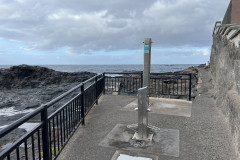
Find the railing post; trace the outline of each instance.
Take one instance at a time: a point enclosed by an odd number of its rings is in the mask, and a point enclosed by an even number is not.
[[[104,81],[103,86],[103,93],[105,96],[105,80],[106,76],[105,75],[105,71],[103,74]]]
[[[95,89],[96,95],[95,93],[96,97],[96,105],[98,105],[98,88],[97,83],[98,79],[99,78],[95,77],[95,82],[96,86]]]
[[[191,101],[191,93],[192,79],[192,74],[189,74],[189,101]]]
[[[84,95],[84,84],[82,84],[81,89],[81,111],[82,125],[85,125],[85,108]]]
[[[43,122],[42,131],[42,144],[43,142],[42,146],[43,148],[42,147],[43,151],[43,160],[49,160],[49,144],[48,129],[48,121],[47,117],[48,119],[47,107],[45,107],[45,108],[41,113],[41,121]]]

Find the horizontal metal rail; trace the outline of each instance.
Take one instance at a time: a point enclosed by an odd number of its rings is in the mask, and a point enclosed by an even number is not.
[[[178,75],[181,76],[179,75],[185,76],[183,75],[189,76],[189,73],[151,73],[151,75],[173,75],[174,76]]]
[[[137,72],[104,72],[106,76],[106,74],[112,75],[111,74],[119,75],[128,74],[135,74],[135,75],[139,74],[143,74],[143,72],[141,71]],[[174,73],[168,72],[170,73],[166,72],[168,73],[157,73],[151,72],[151,75],[189,75],[189,73]]]
[[[142,71],[138,71],[140,72],[104,72],[104,74],[142,74]]]

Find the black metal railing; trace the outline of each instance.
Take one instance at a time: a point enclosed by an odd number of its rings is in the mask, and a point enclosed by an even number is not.
[[[191,96],[192,74],[176,73],[151,73],[150,79],[150,83],[149,96],[153,97],[170,96],[177,96],[181,98],[186,98],[191,101]],[[105,89],[107,93],[117,92],[119,94],[137,94],[138,89],[144,86],[142,86],[143,79],[142,72],[130,72],[132,73],[126,72],[106,72],[105,75]]]
[[[125,94],[137,94],[137,90],[143,86],[143,79],[142,72],[130,73],[112,73],[108,72],[93,77],[90,79],[78,85],[67,92],[47,103],[38,108],[32,112],[24,116],[7,127],[1,130],[0,131],[0,139],[10,135],[21,125],[34,119],[34,120],[39,119],[33,129],[14,141],[11,145],[0,153],[0,160],[5,159],[9,160],[12,159],[42,159],[46,160],[51,159],[56,159],[68,141],[74,133],[80,124],[85,124],[85,117],[88,113],[94,104],[98,104],[98,100],[101,95],[102,94],[115,92]],[[149,96],[156,97],[164,95],[171,95],[184,96],[191,100],[191,74],[169,73],[170,74],[151,73]],[[49,108],[58,108],[53,111]]]
[[[105,72],[105,89],[108,93],[111,92],[128,93],[136,94],[138,89],[142,87],[142,73],[130,73],[124,72],[126,73]]]
[[[20,160],[21,159],[42,159],[46,160],[51,159],[56,159],[56,158],[62,150],[79,125],[85,123],[84,119],[87,114],[95,103],[97,103],[98,99],[104,91],[104,87],[105,83],[104,74],[94,76],[94,77],[80,84],[67,92],[47,103],[38,108],[32,112],[26,115],[0,131],[0,138],[10,135],[16,129],[23,124],[27,122],[33,118],[40,117],[40,120],[33,129],[25,134],[14,142],[13,142],[11,146],[7,148],[0,153],[0,160],[7,159],[7,160],[14,159]],[[71,98],[69,101],[59,107],[54,112],[50,114],[48,108],[57,106],[59,101],[65,99],[70,96]]]

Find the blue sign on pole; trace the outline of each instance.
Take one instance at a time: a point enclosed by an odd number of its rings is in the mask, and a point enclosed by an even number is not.
[[[144,53],[150,53],[150,51],[149,44],[145,44],[144,47]]]

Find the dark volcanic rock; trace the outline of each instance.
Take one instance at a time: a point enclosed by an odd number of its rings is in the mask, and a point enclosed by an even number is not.
[[[16,105],[16,102],[12,101],[9,101],[5,103],[0,103],[0,109],[3,108],[8,107],[12,107],[10,106]]]
[[[0,70],[0,89],[5,89],[20,88],[18,89],[25,88],[34,88],[41,87],[53,84],[70,83],[77,82],[81,82],[90,78],[95,75],[94,73],[86,72],[77,72],[71,73],[55,71],[44,67],[36,66],[21,65],[19,66],[14,66],[9,69],[4,69]]]
[[[205,64],[201,64],[197,67],[202,68],[203,68],[207,65]]]
[[[25,109],[36,108],[40,106],[41,104],[38,102],[34,102],[27,104],[25,107]]]

